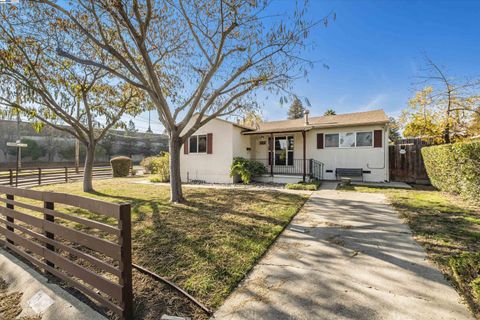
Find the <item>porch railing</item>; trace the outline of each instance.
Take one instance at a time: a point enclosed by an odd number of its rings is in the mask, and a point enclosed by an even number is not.
[[[324,165],[322,162],[312,159],[310,159],[310,167],[311,171],[310,173],[311,177],[317,180],[323,180],[323,175]]]
[[[284,165],[275,164],[271,167],[269,159],[252,159],[263,164],[267,168],[268,174],[281,175],[286,175],[303,176],[304,172],[304,159],[295,159]],[[323,180],[324,164],[321,162],[314,159],[305,159],[305,176],[313,178],[317,180]]]
[[[259,162],[265,165],[269,174],[273,168],[273,174],[297,175],[303,175],[304,169],[304,159],[296,159],[290,160],[290,163],[284,165],[274,164],[272,169],[270,165],[269,159],[252,159]],[[306,166],[305,171],[306,175],[310,175],[310,159],[306,159]]]

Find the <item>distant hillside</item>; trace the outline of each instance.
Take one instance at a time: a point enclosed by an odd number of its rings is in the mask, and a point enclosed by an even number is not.
[[[27,143],[30,146],[22,151],[22,161],[26,164],[30,162],[42,163],[43,162],[74,162],[75,152],[75,139],[66,132],[47,126],[43,128],[41,132],[37,133],[30,122],[20,122],[20,136],[23,142]],[[119,155],[124,155],[132,157],[136,163],[147,156],[158,154],[162,151],[168,151],[168,136],[161,134],[130,132],[119,130],[111,130],[103,140],[99,144],[97,148],[96,157],[96,162],[104,162],[109,161],[111,157]],[[16,149],[5,146],[8,141],[17,141],[17,125],[16,121],[4,120],[0,120],[0,166],[5,167],[15,162]],[[85,152],[84,148],[81,148],[81,158],[83,159]]]

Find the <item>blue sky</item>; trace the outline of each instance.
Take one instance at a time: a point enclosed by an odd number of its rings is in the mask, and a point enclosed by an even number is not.
[[[332,11],[336,12],[337,20],[326,28],[318,28],[310,35],[316,47],[305,54],[307,58],[320,61],[309,74],[308,79],[298,80],[294,85],[294,91],[297,95],[307,97],[311,103],[311,115],[321,115],[326,109],[332,107],[338,113],[344,113],[382,108],[390,115],[396,116],[406,106],[408,99],[414,93],[416,78],[424,62],[424,53],[428,54],[437,64],[444,65],[449,75],[455,77],[480,76],[480,1],[381,1],[339,0],[335,1],[311,0],[308,14],[310,19],[319,19]],[[286,117],[288,105],[280,106],[279,97],[268,95],[268,100],[264,101],[263,115],[266,120],[278,120]],[[277,0],[272,3],[272,12],[290,12],[294,5],[294,0]],[[138,129],[146,129],[148,116],[144,114],[136,121]],[[153,129],[157,132],[160,128],[156,123]],[[329,69],[323,68],[322,63],[328,64]],[[156,115],[152,114],[152,119],[156,119]]]

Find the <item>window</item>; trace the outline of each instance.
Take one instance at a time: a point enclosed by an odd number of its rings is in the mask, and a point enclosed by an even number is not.
[[[356,146],[359,147],[371,147],[373,141],[372,132],[357,132],[356,135]]]
[[[294,136],[284,136],[280,137],[274,137],[274,165],[293,165],[294,155]],[[270,166],[271,152],[269,150],[269,164]]]
[[[340,133],[339,144],[340,147],[343,148],[355,147],[355,134],[352,132],[347,132],[343,133]]]
[[[202,136],[198,136],[198,153],[206,153],[207,151],[207,136],[205,135],[200,135]]]
[[[339,134],[325,134],[325,147],[339,147]]]
[[[196,136],[191,136],[189,140],[189,152],[192,153],[206,153],[207,149],[207,136],[205,135],[194,135]]]

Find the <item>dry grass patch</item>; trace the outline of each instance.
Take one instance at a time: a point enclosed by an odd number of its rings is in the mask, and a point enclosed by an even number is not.
[[[36,189],[76,194],[114,202],[130,202],[132,206],[132,224],[133,254],[134,262],[160,275],[171,279],[208,306],[214,309],[218,307],[263,254],[278,235],[303,205],[309,196],[272,191],[200,188],[184,188],[187,204],[169,204],[169,187],[134,183],[137,179],[112,179],[95,181],[96,193],[83,194],[80,183],[46,186]],[[135,281],[136,298],[141,297],[137,302],[142,315],[149,307],[153,307],[151,296],[145,293],[148,289],[145,281]],[[192,313],[181,308],[178,303],[168,304],[171,312],[179,314]],[[90,213],[76,210],[75,213],[94,219],[100,218]],[[110,224],[109,218],[102,221]],[[161,316],[160,313],[148,317]],[[195,319],[202,316],[194,314]],[[152,290],[151,295],[158,294]]]

